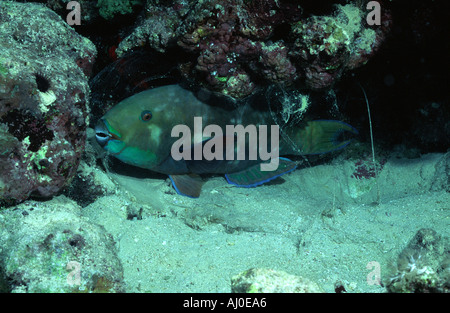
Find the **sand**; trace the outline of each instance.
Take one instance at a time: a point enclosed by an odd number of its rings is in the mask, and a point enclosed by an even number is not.
[[[209,178],[203,187],[201,198],[193,199],[177,195],[170,185],[170,180],[161,177],[145,178],[116,173],[112,170],[104,176],[105,184],[115,184],[115,191],[82,209],[82,214],[96,223],[103,225],[115,240],[124,270],[124,278],[127,292],[230,292],[230,277],[251,268],[268,268],[307,278],[318,283],[325,292],[334,292],[337,284],[342,284],[347,292],[385,292],[383,285],[376,284],[377,272],[372,271],[378,268],[382,280],[389,276],[398,255],[420,228],[432,228],[444,237],[449,235],[450,214],[448,184],[449,154],[428,154],[416,159],[388,158],[377,178],[354,176],[358,166],[355,161],[336,159],[329,164],[303,168],[265,185],[254,188],[238,188],[227,184],[223,177]]]

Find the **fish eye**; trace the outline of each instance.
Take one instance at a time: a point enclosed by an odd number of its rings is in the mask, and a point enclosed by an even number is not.
[[[152,113],[150,111],[146,110],[145,110],[143,111],[142,111],[140,119],[145,122],[149,121],[152,117]]]

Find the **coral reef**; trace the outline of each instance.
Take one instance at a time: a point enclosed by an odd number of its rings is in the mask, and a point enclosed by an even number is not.
[[[116,185],[107,174],[96,165],[96,156],[98,155],[104,157],[104,151],[97,151],[96,148],[100,149],[95,141],[95,133],[93,129],[87,128],[87,134],[86,149],[77,171],[77,173],[69,186],[64,190],[63,194],[73,200],[83,208],[96,201],[99,197],[116,193],[118,189]]]
[[[268,269],[250,269],[239,274],[233,277],[231,281],[231,291],[237,293],[312,293],[323,292],[321,288],[314,282],[302,277],[291,275],[285,272]]]
[[[160,52],[164,52],[170,42],[176,38],[176,30],[181,21],[182,15],[183,17],[189,7],[184,0],[179,0],[171,2],[167,2],[167,5],[163,4],[166,2],[156,3],[153,1],[147,1],[144,11],[145,13],[145,18],[139,20],[133,32],[121,41],[116,51],[118,57],[136,47],[141,47],[147,44],[152,48]]]
[[[441,236],[431,229],[421,229],[416,234],[403,251],[398,255],[396,270],[386,281],[387,290],[390,292],[450,292],[450,243],[449,238]]]
[[[88,109],[87,105],[89,90],[87,82],[95,59],[96,49],[90,41],[80,36],[52,11],[39,4],[8,2],[2,1],[0,5],[0,67],[0,139],[1,150],[0,159],[0,201],[7,204],[23,201],[32,195],[47,197],[54,195],[67,185],[75,174],[85,143]]]
[[[108,19],[112,19],[115,15],[120,14],[128,14],[133,12],[133,6],[142,3],[142,1],[136,0],[98,0],[97,5],[99,9],[99,13],[103,18]]]
[[[254,91],[257,84],[253,75],[257,75],[268,81],[288,84],[297,78],[295,67],[288,58],[288,49],[283,40],[272,42],[268,40],[273,34],[274,30],[277,25],[290,19],[296,14],[300,13],[301,9],[296,5],[279,4],[275,1],[206,1],[196,5],[178,30],[178,45],[187,51],[197,56],[196,62],[183,67],[186,76],[192,76],[205,83],[208,88],[218,91],[236,98],[248,96]]]
[[[82,25],[91,24],[99,21],[100,16],[103,23],[105,20],[110,21],[119,16],[131,14],[141,8],[145,0],[78,0],[81,10],[81,20]],[[46,5],[57,13],[62,17],[65,18],[68,12],[67,6],[68,0],[49,0],[47,1],[43,1]]]
[[[356,161],[354,164],[355,169],[354,170],[350,177],[360,180],[369,180],[377,177],[377,173],[382,172],[383,168],[387,161],[387,159],[385,158],[381,160],[374,165],[372,158],[368,155]]]
[[[180,64],[180,68],[185,76],[211,89],[236,98],[240,98],[250,95],[260,85],[275,83],[289,86],[299,82],[312,89],[321,89],[330,87],[339,79],[344,72],[354,69],[366,63],[379,48],[391,27],[392,19],[388,10],[383,10],[382,25],[371,28],[365,22],[366,13],[363,0],[360,7],[356,4],[336,5],[333,14],[322,16],[309,16],[295,1],[228,0],[224,1],[212,0],[189,2],[179,0],[174,2],[163,2],[148,1],[145,9],[146,17],[139,21],[134,31],[121,42],[117,50],[119,55],[133,48],[147,45],[163,53],[175,43],[193,57],[191,61]]]
[[[291,30],[291,34],[294,42],[291,51],[291,56],[295,58],[304,72],[306,85],[313,89],[319,89],[331,86],[345,71],[354,69],[366,63],[369,59],[379,48],[391,26],[391,18],[388,11],[383,10],[383,25],[374,29],[363,26],[366,13],[352,3],[344,6],[337,4],[335,13],[331,16],[313,16],[302,20],[294,24]]]
[[[113,239],[102,226],[92,223],[86,218],[81,216],[81,208],[72,201],[63,196],[59,196],[47,202],[43,203],[28,201],[14,208],[9,208],[0,212],[0,277],[0,289],[2,280],[5,282],[1,291],[24,292],[117,292],[123,291],[123,273],[122,266],[117,256]]]

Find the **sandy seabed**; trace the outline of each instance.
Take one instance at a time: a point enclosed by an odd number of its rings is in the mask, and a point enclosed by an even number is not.
[[[418,159],[389,158],[377,178],[354,178],[355,162],[336,160],[329,164],[299,169],[271,183],[255,188],[237,188],[227,184],[223,177],[210,178],[205,184],[200,198],[192,199],[175,194],[168,180],[130,177],[111,172],[104,177],[116,184],[118,193],[102,197],[82,210],[84,216],[105,227],[115,240],[123,267],[126,292],[230,292],[231,277],[251,268],[269,268],[304,277],[318,283],[325,292],[334,292],[336,284],[342,284],[348,292],[384,292],[386,288],[373,283],[373,266],[378,264],[382,279],[388,274],[398,255],[420,228],[431,228],[444,237],[449,235],[450,213],[450,196],[443,186],[448,186],[448,154],[427,154]],[[136,217],[129,220],[130,206],[136,211]],[[379,191],[380,203],[376,204]]]

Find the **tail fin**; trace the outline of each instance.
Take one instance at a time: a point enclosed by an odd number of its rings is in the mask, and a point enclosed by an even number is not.
[[[341,149],[348,145],[352,141],[354,136],[358,134],[358,131],[350,125],[340,121],[330,120],[317,120],[315,121],[310,121],[304,129],[300,131],[300,141],[301,149],[303,154],[320,154]]]

